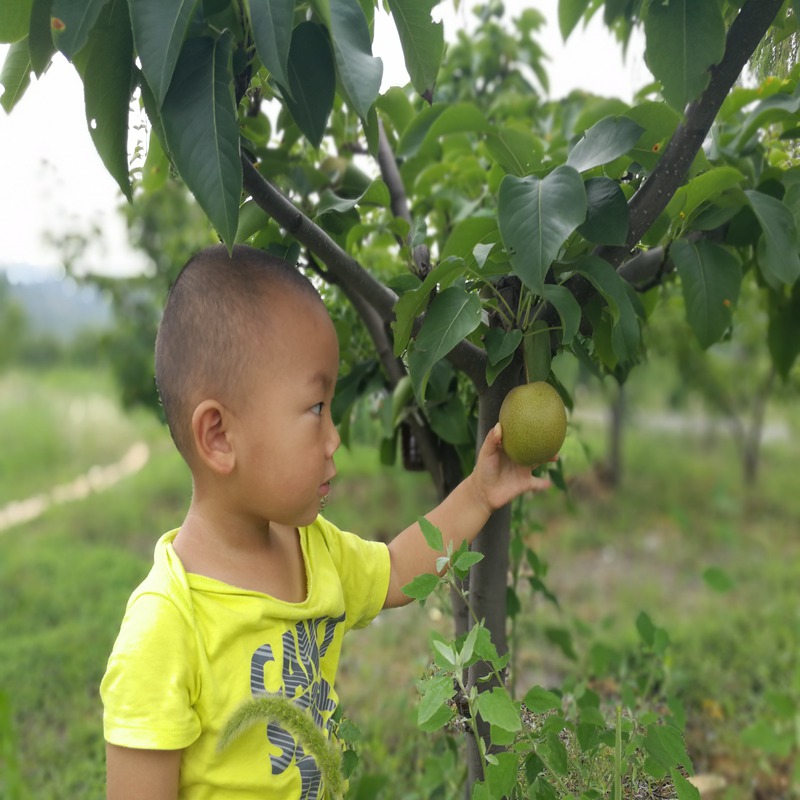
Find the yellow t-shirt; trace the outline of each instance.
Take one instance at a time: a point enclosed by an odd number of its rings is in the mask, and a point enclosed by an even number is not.
[[[390,564],[387,546],[343,532],[319,516],[313,524],[299,530],[308,584],[307,597],[303,603],[289,603],[202,576],[186,573],[172,546],[177,530],[166,534],[157,543],[152,571],[131,597],[101,685],[106,741],[128,748],[183,749],[179,797],[183,800],[291,800],[315,800],[320,794],[320,775],[315,763],[289,733],[274,725],[253,727],[221,753],[216,752],[219,733],[234,711],[245,701],[265,692],[286,695],[308,711],[325,731],[338,702],[334,687],[344,632],[368,624],[382,608],[388,589]]]

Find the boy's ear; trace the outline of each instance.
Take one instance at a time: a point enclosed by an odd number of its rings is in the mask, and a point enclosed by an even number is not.
[[[214,400],[204,400],[195,409],[192,416],[191,424],[193,437],[196,450],[201,461],[214,472],[223,475],[230,474],[235,464],[235,454],[229,436],[227,428],[227,411],[223,405]]]

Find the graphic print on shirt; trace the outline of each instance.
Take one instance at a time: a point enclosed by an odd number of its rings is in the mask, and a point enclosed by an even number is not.
[[[343,613],[340,617],[302,621],[282,635],[283,657],[281,687],[275,694],[294,700],[298,707],[309,712],[317,726],[330,730],[330,716],[337,706],[331,697],[331,685],[320,675],[320,662],[333,640],[337,625],[343,623],[346,617]],[[280,775],[288,769],[293,759],[301,777],[301,789],[300,800],[317,800],[320,788],[321,776],[315,760],[304,752],[302,744],[295,741],[294,737],[278,725],[271,722],[267,727],[267,741],[281,752],[278,756],[270,755],[273,774]],[[256,650],[251,660],[251,692],[256,698],[267,693],[264,675],[264,666],[275,661],[272,645],[264,644]],[[320,628],[323,632],[320,639]]]

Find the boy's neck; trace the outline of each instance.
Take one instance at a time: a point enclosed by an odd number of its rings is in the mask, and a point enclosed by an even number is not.
[[[243,589],[260,592],[288,602],[303,602],[307,594],[305,567],[297,529],[263,521],[256,522],[233,514],[210,513],[193,502],[172,545],[187,573],[199,574]]]

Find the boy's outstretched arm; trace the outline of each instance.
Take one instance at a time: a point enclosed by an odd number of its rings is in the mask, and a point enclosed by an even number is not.
[[[107,800],[177,800],[179,787],[179,779],[182,750],[140,750],[120,747],[107,743]]]
[[[450,543],[456,550],[464,540],[471,543],[494,512],[525,492],[542,492],[551,486],[550,480],[534,477],[531,473],[531,468],[518,465],[511,461],[502,450],[501,427],[498,423],[488,434],[479,452],[475,468],[471,474],[449,494],[442,503],[424,516],[441,530],[445,551]],[[384,607],[391,608],[407,604],[411,600],[401,589],[419,575],[436,572],[436,560],[447,553],[432,550],[425,539],[418,523],[414,523],[395,537],[389,545],[391,564],[390,584]]]

